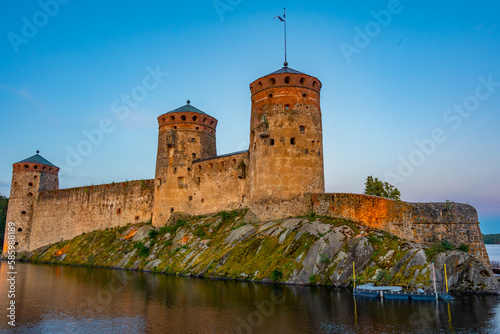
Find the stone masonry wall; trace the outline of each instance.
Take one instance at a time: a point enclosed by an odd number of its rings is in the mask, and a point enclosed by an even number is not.
[[[324,194],[309,194],[311,206],[310,211],[317,214],[354,220],[368,227],[379,229],[418,243],[429,244],[439,240],[447,240],[456,246],[465,243],[470,245],[470,252],[488,265],[489,260],[481,234],[476,210],[471,205],[446,202],[448,203],[412,203],[397,201],[379,197],[358,194],[330,193]]]
[[[68,240],[81,234],[117,226],[123,226],[127,224],[147,221],[151,219],[153,196],[153,180],[135,181],[67,189],[47,191],[40,192],[34,204],[34,209],[27,250],[32,250],[42,246],[63,240]]]

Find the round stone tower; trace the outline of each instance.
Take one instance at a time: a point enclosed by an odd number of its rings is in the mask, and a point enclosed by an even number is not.
[[[216,132],[217,120],[191,105],[189,100],[186,105],[158,117],[159,126],[158,147],[155,180],[155,186],[153,212],[153,226],[163,226],[173,212],[189,212],[194,189],[194,179],[192,167],[192,161],[209,158],[217,155],[216,148]]]
[[[321,82],[316,78],[286,67],[258,79],[250,84],[252,103],[250,133],[250,201],[255,205],[265,205],[267,201],[289,200],[308,192],[324,192],[324,175],[322,141],[322,126],[320,104],[320,96]]]
[[[38,197],[40,191],[59,189],[58,173],[60,169],[38,154],[37,150],[37,154],[19,162],[13,164],[13,172],[7,216],[7,222],[14,222],[16,231],[16,252],[28,250],[29,239],[34,212],[34,204]],[[4,253],[8,245],[6,242],[4,244]]]

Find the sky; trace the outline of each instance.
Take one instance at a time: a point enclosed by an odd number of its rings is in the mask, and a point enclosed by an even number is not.
[[[363,193],[366,177],[370,175],[393,184],[401,191],[402,200],[413,202],[451,201],[471,204],[477,209],[483,233],[500,233],[500,130],[500,34],[498,1],[396,1],[263,1],[235,0],[179,1],[116,1],[40,0],[42,1],[0,1],[0,195],[9,196],[13,164],[34,154],[37,149],[43,157],[60,167],[60,187],[65,188],[130,180],[154,178],[159,115],[182,106],[190,99],[192,105],[218,119],[217,152],[223,154],[248,149],[251,99],[249,83],[282,67],[284,58],[283,23],[272,18],[282,14],[286,5],[288,59],[289,67],[319,78],[323,85],[321,94],[326,192]]]

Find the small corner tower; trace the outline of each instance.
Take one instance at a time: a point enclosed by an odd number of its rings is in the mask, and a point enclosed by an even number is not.
[[[14,222],[16,230],[16,252],[24,251],[28,250],[29,238],[34,211],[34,205],[38,197],[40,191],[54,190],[59,188],[59,183],[58,176],[59,168],[54,165],[38,154],[39,150],[36,154],[19,162],[13,164],[13,172],[8,210],[7,215],[7,222]],[[8,244],[4,243],[4,253]]]
[[[307,192],[324,192],[324,175],[322,141],[322,126],[320,104],[320,96],[321,82],[316,78],[292,69],[285,65],[282,69],[260,78],[250,84],[252,103],[250,133],[250,202],[255,205],[262,205],[271,200],[289,200]]]
[[[199,159],[204,159],[216,156],[216,132],[217,120],[191,105],[189,99],[186,105],[166,113],[158,117],[159,129],[153,210],[153,226],[163,226],[173,212],[189,212],[189,199],[192,194],[194,183],[194,178],[192,168],[192,162]]]

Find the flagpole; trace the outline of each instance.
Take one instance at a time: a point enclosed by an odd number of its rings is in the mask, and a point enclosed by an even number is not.
[[[285,59],[284,66],[286,67],[288,66],[287,57],[287,52],[286,35],[286,8],[284,8],[284,29],[285,45]]]

